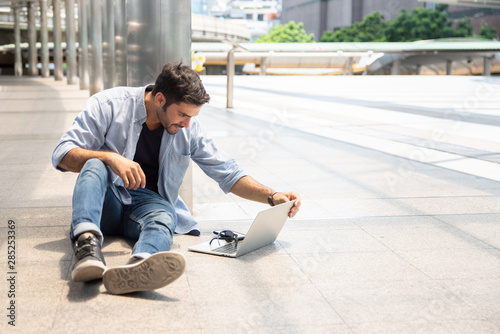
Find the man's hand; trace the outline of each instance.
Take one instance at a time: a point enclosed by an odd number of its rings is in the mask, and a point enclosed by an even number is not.
[[[117,153],[113,153],[115,154],[110,154],[104,162],[111,168],[113,172],[119,176],[123,181],[124,187],[128,189],[132,189],[136,190],[140,187],[144,188],[146,185],[146,177],[140,165],[134,161],[126,158]]]
[[[74,148],[65,155],[57,167],[74,172],[80,172],[87,160],[95,158],[100,160],[105,164],[111,168],[113,172],[119,176],[123,181],[125,188],[137,190],[140,187],[144,188],[146,185],[146,177],[142,169],[139,164],[115,152],[107,151],[98,151],[81,148]]]
[[[293,207],[291,209],[289,213],[289,217],[291,218],[295,216],[299,210],[301,203],[301,198],[299,194],[293,191],[289,191],[291,192],[278,192],[274,194],[272,198],[273,202],[275,205],[283,203],[294,200],[296,200]]]
[[[271,189],[259,183],[248,175],[243,177],[234,184],[230,191],[235,194],[243,198],[263,203],[268,203],[268,197],[274,193],[272,198],[275,205],[294,200],[296,201],[290,211],[289,216],[291,218],[295,216],[299,210],[301,203],[301,198],[299,194],[293,191],[285,192],[275,192]]]

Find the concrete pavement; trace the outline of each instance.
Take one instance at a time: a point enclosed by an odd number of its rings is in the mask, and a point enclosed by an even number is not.
[[[199,116],[218,144],[259,181],[278,190],[298,190],[305,200],[298,216],[287,222],[276,243],[235,260],[187,252],[188,246],[210,239],[213,228],[247,229],[256,213],[267,206],[224,194],[198,168],[194,169],[194,205],[202,230],[202,237],[176,236],[172,249],[185,254],[189,265],[183,278],[160,290],[121,296],[109,295],[101,283],[75,283],[70,280],[72,253],[68,237],[72,189],[77,175],[55,171],[49,162],[52,150],[85,102],[88,92],[51,79],[0,77],[0,265],[2,275],[0,288],[0,331],[30,333],[138,333],[432,333],[500,333],[500,260],[499,113],[500,79],[479,77],[269,77],[235,77],[235,110],[225,110],[225,77],[202,77],[212,99]],[[108,237],[103,250],[109,266],[124,264],[130,253],[130,241]],[[8,242],[15,240],[15,266],[9,269]],[[12,301],[15,306],[15,328],[9,324]]]

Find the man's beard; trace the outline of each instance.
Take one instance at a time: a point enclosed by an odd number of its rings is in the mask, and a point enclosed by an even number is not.
[[[171,135],[172,135],[176,134],[179,130],[183,128],[183,126],[176,124],[171,124],[171,125],[165,128],[167,132]],[[179,128],[172,129],[172,127],[174,127],[175,126]]]
[[[183,128],[183,126],[179,124],[167,124],[167,126],[164,126],[166,125],[162,123],[162,125],[169,134],[172,135],[176,134],[178,131],[179,130]],[[163,111],[166,115],[167,109],[167,105],[165,104],[162,108]],[[179,128],[172,129],[172,127],[177,127]]]

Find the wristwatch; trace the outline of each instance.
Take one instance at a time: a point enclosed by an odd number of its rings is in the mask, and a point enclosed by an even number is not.
[[[278,192],[274,192],[272,195],[268,196],[268,203],[271,205],[269,206],[273,206],[275,205],[273,201],[273,196]]]

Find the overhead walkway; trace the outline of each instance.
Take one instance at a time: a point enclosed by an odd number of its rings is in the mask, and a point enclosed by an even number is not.
[[[239,43],[234,56],[236,65],[253,64],[258,67],[257,71],[248,70],[248,73],[273,73],[273,69],[291,69],[284,74],[301,74],[300,71],[294,73],[294,69],[311,69],[308,74],[316,74],[313,69],[324,69],[323,74],[351,74],[356,73],[377,74],[458,74],[463,75],[500,73],[500,42],[477,39],[442,39],[414,42],[366,43]],[[206,65],[226,65],[229,50],[233,47],[230,43],[193,43],[192,48],[193,52],[203,52],[206,57]]]

